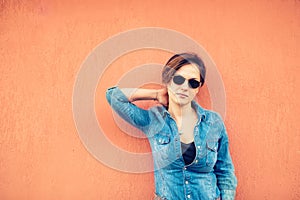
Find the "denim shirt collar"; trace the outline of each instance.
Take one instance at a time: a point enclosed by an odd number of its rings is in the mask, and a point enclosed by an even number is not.
[[[193,108],[195,109],[199,119],[201,119],[201,121],[205,120],[206,118],[206,113],[204,109],[195,101],[193,100],[191,103],[192,108]]]
[[[192,108],[195,109],[195,110],[197,114],[199,120],[200,118],[200,121],[198,122],[200,122],[206,119],[206,114],[205,109],[200,106],[197,102],[193,100],[191,103]],[[161,105],[162,110],[161,111],[164,118],[168,115],[170,115],[170,114],[166,107],[162,106]]]

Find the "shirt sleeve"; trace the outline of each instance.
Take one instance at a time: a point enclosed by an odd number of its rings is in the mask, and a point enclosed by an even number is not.
[[[229,146],[228,137],[223,121],[222,124],[222,128],[221,137],[219,141],[219,145],[217,161],[214,168],[214,173],[216,174],[217,180],[217,184],[221,194],[221,200],[234,200],[235,196],[235,193],[237,185],[237,179],[234,173],[234,168],[230,154],[229,150]]]
[[[134,104],[130,102],[123,92],[117,87],[110,87],[106,92],[106,98],[108,102],[114,111],[123,119],[130,124],[144,132],[145,134],[146,133],[150,123],[149,111],[138,107]]]

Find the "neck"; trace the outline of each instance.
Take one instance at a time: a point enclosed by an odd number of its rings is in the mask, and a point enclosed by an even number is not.
[[[171,102],[169,102],[169,108],[168,110],[171,115],[176,121],[181,119],[181,118],[186,116],[190,116],[194,111],[191,105],[191,103],[184,105],[179,105],[175,103]]]

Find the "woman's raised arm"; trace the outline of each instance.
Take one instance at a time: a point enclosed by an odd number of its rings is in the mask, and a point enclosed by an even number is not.
[[[150,114],[149,110],[142,109],[131,102],[141,100],[158,100],[161,104],[166,105],[168,101],[166,89],[143,89],[125,88],[121,89],[117,87],[112,87],[107,90],[106,95],[107,100],[110,105],[117,114],[127,122],[143,131],[145,134],[149,128],[150,120]]]
[[[166,88],[158,89],[152,89],[134,88],[122,88],[124,89],[120,89],[128,99],[130,102],[141,100],[156,100],[161,104],[165,106],[167,106],[168,102],[168,97],[167,90]]]

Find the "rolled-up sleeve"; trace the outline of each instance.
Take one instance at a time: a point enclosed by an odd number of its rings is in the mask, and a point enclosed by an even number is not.
[[[234,168],[230,154],[229,149],[228,136],[224,125],[222,121],[222,128],[221,137],[219,141],[218,157],[217,160],[216,164],[214,168],[214,173],[216,174],[218,187],[221,193],[221,200],[234,200],[235,196],[235,193],[237,185],[237,179],[234,173]]]
[[[106,98],[108,102],[114,111],[123,119],[132,125],[146,133],[149,126],[150,121],[149,116],[149,111],[138,107],[134,104],[130,102],[123,92],[117,87],[110,87],[106,92]]]

